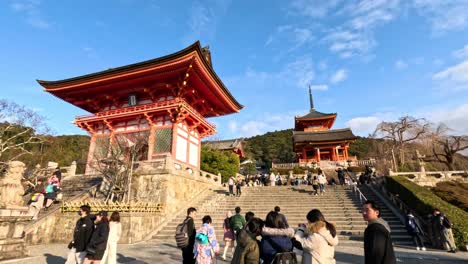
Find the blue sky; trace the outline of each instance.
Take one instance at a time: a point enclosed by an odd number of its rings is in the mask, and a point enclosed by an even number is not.
[[[198,40],[204,45],[210,45],[214,68],[232,93],[245,108],[239,113],[209,120],[217,125],[219,133],[214,138],[229,138],[252,135],[293,127],[295,115],[305,114],[309,110],[307,87],[312,84],[316,109],[323,112],[338,112],[338,119],[333,128],[351,127],[357,135],[368,135],[381,120],[393,120],[405,114],[427,118],[435,123],[444,122],[458,133],[468,134],[468,0],[367,0],[357,1],[345,0],[241,1],[159,1],[139,0],[83,1],[9,0],[0,2],[0,80],[3,98],[26,105],[44,115],[56,134],[84,134],[80,129],[71,124],[75,116],[85,112],[48,94],[36,83],[35,79],[54,80],[68,78],[154,58],[175,52]]]

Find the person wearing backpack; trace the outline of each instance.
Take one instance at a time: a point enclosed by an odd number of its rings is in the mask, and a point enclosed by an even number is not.
[[[413,215],[409,210],[406,217],[406,228],[408,232],[409,235],[412,236],[416,246],[416,250],[421,250],[425,251],[426,249],[424,245],[422,237],[423,233],[423,231],[419,223],[419,222]]]
[[[223,260],[226,260],[226,256],[227,252],[230,247],[232,248],[232,254],[234,254],[234,252],[235,246],[234,248],[235,237],[234,233],[230,225],[230,219],[232,215],[233,214],[229,211],[228,211],[224,220],[223,225],[223,232],[224,230],[223,238],[225,245],[222,257]]]
[[[455,245],[451,228],[452,228],[452,226],[451,222],[447,216],[446,216],[437,209],[435,209],[433,215],[434,213],[434,218],[435,226],[438,230],[440,237],[442,244],[448,252],[452,253],[456,253],[457,250]]]
[[[262,229],[261,252],[261,259],[266,263],[275,263],[274,260],[278,260],[283,254],[285,258],[286,257],[285,253],[289,254],[289,260],[296,259],[295,255],[292,251],[293,249],[293,245],[291,239],[294,235],[294,229],[290,228],[286,228],[285,224],[281,216],[275,211],[270,211],[267,215],[265,223],[265,227]]]
[[[236,207],[235,210],[236,214],[230,218],[230,225],[236,236],[237,234],[237,232],[243,228],[246,223],[245,219],[244,218],[240,213],[241,212],[241,208],[240,207]]]
[[[178,249],[179,248],[182,250],[183,264],[195,264],[195,260],[193,251],[194,247],[196,234],[196,230],[194,222],[196,215],[197,210],[193,207],[187,208],[187,216],[183,222],[177,226],[176,231],[175,238]]]

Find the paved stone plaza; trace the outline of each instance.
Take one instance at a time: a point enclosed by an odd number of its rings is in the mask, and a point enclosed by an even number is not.
[[[153,241],[146,242],[132,245],[119,245],[118,263],[139,264],[165,263],[169,264],[181,263],[181,256],[180,251],[173,244]],[[453,264],[464,263],[468,263],[468,253],[464,252],[453,254],[442,251],[435,251],[431,250],[424,252],[402,247],[397,247],[396,252],[399,263],[423,263],[427,264],[436,263],[449,263]],[[45,246],[35,246],[29,248],[31,257],[25,259],[5,261],[0,263],[31,264],[41,264],[45,263],[52,264],[60,264],[65,262],[66,257],[68,250],[65,244],[54,244]],[[363,251],[362,244],[357,243],[347,244],[336,247],[336,257],[337,263],[363,263]],[[228,261],[223,261],[219,258],[217,263],[231,263]]]

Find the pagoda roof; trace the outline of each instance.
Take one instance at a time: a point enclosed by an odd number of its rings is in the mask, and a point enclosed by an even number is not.
[[[197,83],[195,87],[203,87],[204,90],[200,97],[212,102],[217,110],[221,114],[227,114],[240,111],[243,107],[234,97],[226,87],[214,70],[212,66],[211,59],[208,48],[202,48],[199,41],[197,41],[183,50],[161,57],[145,61],[106,70],[71,78],[53,81],[37,80],[40,85],[44,87],[46,91],[89,112],[95,112],[94,109],[87,104],[94,96],[107,94],[108,98],[110,93],[122,92],[122,87],[133,87],[134,83],[146,84],[150,81],[159,80],[165,80],[162,78],[172,78],[176,79],[182,76],[188,76],[190,71],[190,78],[194,78],[192,83]],[[88,96],[88,100],[76,99],[83,96],[84,93]],[[213,116],[213,114],[207,116]]]
[[[222,140],[216,141],[206,141],[202,143],[205,145],[207,145],[213,148],[221,150],[229,150],[241,148],[244,141],[243,137],[239,139]]]
[[[332,118],[336,117],[337,113],[324,113],[314,110],[316,109],[311,109],[311,111],[305,115],[304,116],[296,117],[296,119],[317,119]]]
[[[293,137],[294,143],[311,142],[324,142],[347,141],[352,141],[358,138],[352,133],[350,128],[346,128],[344,129],[340,129],[321,131],[308,132],[300,131],[293,131]]]

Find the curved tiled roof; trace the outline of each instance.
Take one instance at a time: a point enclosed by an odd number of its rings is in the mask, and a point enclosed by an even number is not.
[[[357,138],[348,127],[344,129],[329,130],[323,131],[309,132],[297,131],[293,131],[293,137],[294,143],[307,142],[324,142],[333,141],[350,140],[354,140]]]

